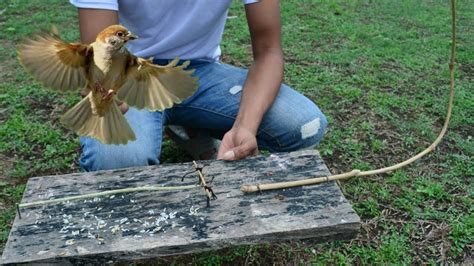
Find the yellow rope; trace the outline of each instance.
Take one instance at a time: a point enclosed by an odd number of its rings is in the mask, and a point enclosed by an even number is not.
[[[412,163],[434,150],[443,138],[447,130],[450,120],[452,112],[454,96],[455,62],[456,50],[456,0],[451,0],[452,28],[452,37],[451,56],[449,65],[450,77],[450,93],[447,112],[444,124],[440,133],[433,143],[426,149],[412,157],[402,162],[388,167],[367,171],[362,171],[357,169],[341,174],[319,177],[296,181],[282,182],[253,185],[243,185],[241,188],[242,191],[247,193],[252,192],[267,190],[280,189],[298,186],[317,184],[333,180],[347,179],[348,178],[358,176],[367,176],[390,172],[401,168]]]

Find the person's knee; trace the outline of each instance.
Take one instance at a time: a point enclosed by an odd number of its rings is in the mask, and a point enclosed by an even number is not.
[[[287,129],[287,136],[291,136],[285,140],[287,141],[280,141],[282,144],[280,148],[277,148],[278,151],[285,152],[300,150],[305,149],[309,149],[313,148],[317,146],[324,136],[326,129],[328,123],[326,117],[323,113],[319,113],[312,116],[308,116],[309,119],[302,121],[296,121],[290,125]]]
[[[154,150],[151,145],[138,145],[131,143],[124,145],[103,145],[94,139],[88,138],[81,138],[82,154],[79,162],[81,168],[85,171],[93,171],[115,169],[159,164],[158,155],[159,151]]]
[[[285,133],[279,136],[275,136],[273,142],[277,145],[271,145],[270,150],[273,152],[288,152],[305,149],[310,149],[316,147],[320,142],[324,136],[328,123],[326,116],[316,108],[314,112],[308,113],[302,118],[293,120],[283,124],[284,130]]]
[[[272,106],[267,112],[262,122],[258,138],[260,148],[268,149],[272,152],[287,152],[296,150],[313,148],[321,141],[325,133],[328,122],[326,117],[315,103],[311,100],[288,86],[283,84],[280,89],[279,93]]]
[[[294,145],[296,150],[313,148],[318,145],[324,136],[328,124],[327,119],[324,114],[320,113],[312,119],[307,122],[302,124],[300,128],[300,139],[296,140]]]

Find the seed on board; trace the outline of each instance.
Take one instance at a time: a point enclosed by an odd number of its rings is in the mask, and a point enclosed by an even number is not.
[[[193,206],[195,205],[191,206],[190,211],[190,215],[197,215],[199,209],[200,209],[199,207],[195,207]]]
[[[155,233],[159,231],[159,229],[160,231],[162,227],[160,226],[156,227],[151,231],[151,233]]]
[[[94,235],[90,233],[90,231],[87,232],[87,237],[91,239],[95,239],[95,236]]]
[[[49,250],[42,250],[38,252],[37,251],[37,255],[43,255],[49,252]]]
[[[65,244],[69,246],[72,245],[76,244],[75,243],[75,240],[74,239],[70,239],[66,241]]]
[[[97,225],[97,229],[101,229],[103,228],[108,224],[103,220],[99,220]]]
[[[77,231],[73,231],[70,233],[74,236],[75,236],[79,235],[80,231],[78,229]]]
[[[112,233],[114,234],[120,230],[120,226],[119,225],[115,225],[111,230]]]

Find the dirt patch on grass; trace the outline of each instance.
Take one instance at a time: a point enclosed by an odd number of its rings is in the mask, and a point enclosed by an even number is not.
[[[459,64],[459,70],[461,73],[461,78],[469,80],[474,80],[474,64],[469,62],[463,62]]]
[[[15,70],[13,69],[20,66],[20,65],[16,58],[17,57],[12,57],[8,55],[2,55],[2,61],[0,64],[0,84],[3,83],[11,82],[15,80],[15,74],[14,76]],[[7,52],[8,50],[12,51],[16,50],[16,48],[14,44],[10,41],[4,39],[0,39],[0,46],[2,46]]]

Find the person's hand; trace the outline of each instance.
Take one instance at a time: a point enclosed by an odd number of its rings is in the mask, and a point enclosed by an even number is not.
[[[249,156],[256,155],[258,154],[258,148],[256,138],[254,134],[249,130],[245,128],[241,127],[234,127],[225,134],[223,138],[218,152],[217,159],[228,160],[238,160],[243,159]]]
[[[117,104],[118,104],[120,109],[123,114],[124,114],[128,111],[129,107],[126,103],[122,101],[118,101]]]

